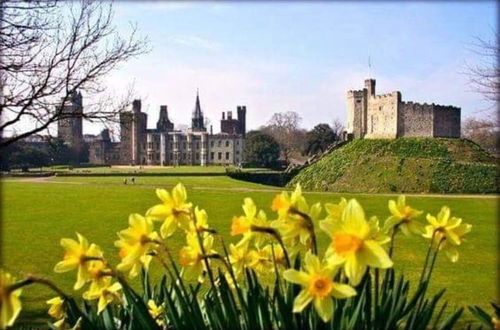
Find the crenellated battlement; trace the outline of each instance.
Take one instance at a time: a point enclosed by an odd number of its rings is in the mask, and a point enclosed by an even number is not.
[[[348,116],[347,130],[356,138],[391,138],[407,136],[418,137],[460,137],[460,123],[461,109],[457,106],[422,103],[410,101],[403,102],[399,91],[377,95],[375,91],[376,81],[368,78],[365,82],[365,88],[361,90],[348,90]]]

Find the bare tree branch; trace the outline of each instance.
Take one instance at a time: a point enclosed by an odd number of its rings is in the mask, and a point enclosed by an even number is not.
[[[113,12],[111,4],[92,0],[83,0],[78,3],[58,1],[22,1],[8,0],[0,2],[0,91],[0,134],[8,130],[17,129],[17,134],[1,138],[0,149],[18,140],[48,129],[53,124],[69,116],[61,105],[66,104],[76,90],[83,91],[94,99],[99,99],[100,103],[86,104],[83,113],[77,114],[87,121],[96,122],[119,121],[118,116],[131,101],[131,92],[120,102],[112,102],[102,79],[124,62],[149,51],[149,44],[146,39],[137,37],[137,28],[133,25],[129,36],[124,38],[118,34],[113,24]],[[32,125],[28,128],[19,127],[19,123],[28,119]]]

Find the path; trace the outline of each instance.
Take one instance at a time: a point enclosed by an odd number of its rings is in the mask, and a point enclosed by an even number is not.
[[[278,192],[282,190],[292,190],[280,187],[272,188],[256,188],[236,187],[232,188],[228,187],[216,187],[194,186],[188,186],[188,189],[216,191],[250,192]],[[439,198],[482,198],[486,199],[499,198],[499,194],[443,194],[421,193],[404,193],[405,196]],[[35,178],[10,178],[4,181],[8,182],[29,183],[40,183],[63,184],[74,184],[78,185],[89,184],[97,184],[95,183],[90,183],[74,181],[63,181],[51,180],[55,177],[37,177]],[[399,193],[377,193],[335,192],[305,191],[309,194],[335,194],[339,195],[343,194],[348,195],[364,195],[368,196],[372,195],[387,196],[392,197],[402,195]],[[137,184],[128,186],[144,187],[154,187],[157,185],[151,184]],[[106,185],[123,185],[120,183],[112,184],[106,183]]]

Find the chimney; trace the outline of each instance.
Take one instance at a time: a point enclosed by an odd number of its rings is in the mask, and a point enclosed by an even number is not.
[[[232,118],[232,111],[229,111],[227,112],[228,116],[228,120],[231,120]]]
[[[213,135],[213,127],[214,126],[210,125],[210,135]]]
[[[225,112],[222,112],[222,120],[225,120]]]

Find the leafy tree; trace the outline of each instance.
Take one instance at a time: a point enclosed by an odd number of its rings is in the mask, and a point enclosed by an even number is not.
[[[252,131],[247,133],[245,143],[244,154],[244,158],[246,162],[252,164],[263,167],[272,167],[278,161],[280,154],[280,146],[275,139],[271,136],[260,131]]]
[[[311,131],[307,132],[306,139],[306,148],[305,150],[306,154],[310,155],[314,154],[318,152],[322,152],[332,143],[337,140],[337,136],[331,127],[327,123],[323,123],[315,126]]]

